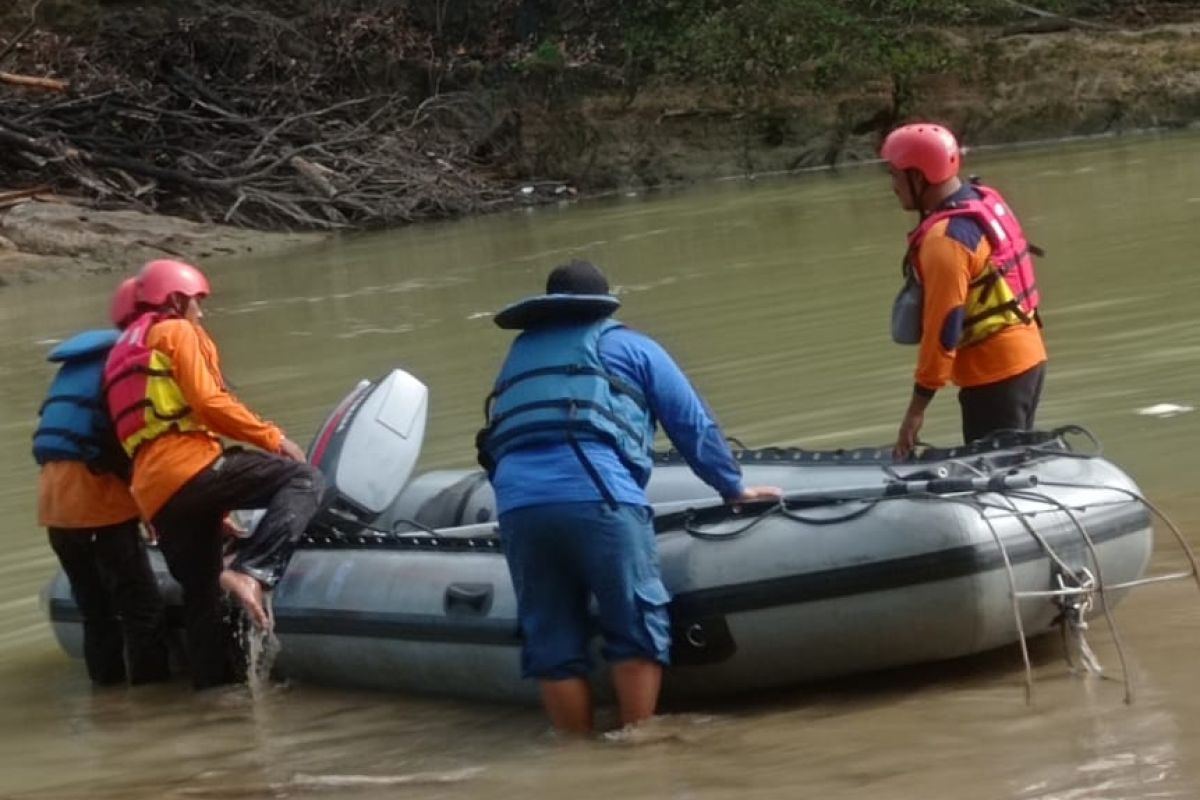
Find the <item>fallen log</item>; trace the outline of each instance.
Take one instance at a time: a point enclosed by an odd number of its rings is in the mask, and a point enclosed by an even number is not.
[[[0,191],[0,209],[8,208],[25,200],[30,199],[51,189],[49,185],[45,184],[28,188]]]
[[[331,183],[330,176],[335,175],[334,171],[322,166],[313,163],[299,156],[293,156],[289,162],[313,188],[327,198],[334,198],[338,193],[338,189]]]

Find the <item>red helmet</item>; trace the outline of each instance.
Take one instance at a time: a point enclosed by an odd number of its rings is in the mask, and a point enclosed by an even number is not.
[[[114,293],[111,301],[110,312],[111,321],[117,328],[124,329],[136,315],[137,297],[137,282],[135,278],[131,277],[122,281]]]
[[[929,184],[939,184],[958,174],[961,158],[961,151],[953,134],[943,126],[927,123],[916,123],[899,127],[891,132],[884,141],[881,150],[881,157],[894,168],[900,170],[914,169],[921,173]]]
[[[202,272],[194,266],[178,260],[163,259],[151,261],[144,265],[137,277],[137,300],[141,303],[155,307],[160,307],[166,304],[172,295],[179,294],[189,298],[198,297],[206,297],[210,292],[208,281]]]

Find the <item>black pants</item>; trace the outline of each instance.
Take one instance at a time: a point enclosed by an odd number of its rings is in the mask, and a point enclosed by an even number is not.
[[[98,685],[120,684],[127,679],[134,684],[164,681],[170,678],[163,602],[135,519],[115,525],[91,529],[49,528],[49,541],[69,580],[74,598],[83,618],[84,655],[89,677]]]
[[[1045,366],[1044,362],[1025,372],[996,383],[961,389],[958,396],[961,409],[964,442],[969,443],[995,432],[1006,430],[1032,430],[1044,380]]]
[[[237,681],[241,664],[227,621],[218,578],[222,570],[222,519],[228,511],[266,507],[266,513],[251,536],[242,542],[231,568],[255,577],[269,589],[281,578],[296,544],[318,507],[324,483],[320,472],[312,466],[265,453],[232,448],[182,487],[164,506],[153,520],[168,567],[183,589],[184,622],[194,686],[199,689]]]

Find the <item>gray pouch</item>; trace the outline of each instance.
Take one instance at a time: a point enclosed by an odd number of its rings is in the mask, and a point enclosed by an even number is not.
[[[920,343],[922,337],[923,287],[913,277],[909,276],[893,302],[891,318],[891,337],[897,344],[916,345]]]

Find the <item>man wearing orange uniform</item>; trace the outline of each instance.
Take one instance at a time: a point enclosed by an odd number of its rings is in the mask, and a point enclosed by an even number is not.
[[[893,337],[900,343],[920,345],[913,392],[897,436],[895,457],[907,458],[916,444],[926,409],[936,392],[951,381],[959,387],[964,441],[970,442],[1001,430],[1031,430],[1042,388],[1047,357],[1038,314],[1039,296],[1034,277],[1031,249],[1014,214],[994,189],[958,178],[961,156],[955,136],[941,126],[922,123],[900,126],[886,138],[881,152],[890,169],[893,190],[904,209],[920,212],[921,222],[910,234],[905,264],[906,284],[893,310]]]
[[[96,685],[137,684],[164,681],[170,678],[162,601],[139,530],[139,512],[127,485],[130,465],[103,410],[102,377],[105,356],[117,337],[116,329],[83,332],[54,348],[49,360],[62,364],[42,407],[33,442],[34,457],[41,466],[38,490],[38,523],[48,529],[50,543],[66,574],[82,618],[84,657],[89,676]],[[112,323],[122,330],[134,317],[134,279],[127,279],[114,294],[111,310]]]
[[[230,393],[221,374],[216,346],[200,326],[200,301],[210,293],[207,280],[198,269],[180,261],[161,260],[148,263],[137,276],[140,317],[130,325],[110,353],[105,372],[106,402],[120,441],[133,460],[132,494],[145,518],[153,521],[168,568],[183,588],[184,620],[194,686],[203,688],[233,681],[238,671],[229,653],[230,639],[223,618],[222,589],[234,594],[260,629],[271,626],[263,595],[281,579],[294,547],[317,508],[324,484],[319,471],[305,463],[304,452],[275,425],[259,418]],[[228,511],[249,508],[267,508],[257,528],[242,542],[229,568],[222,561],[223,519]],[[221,436],[250,444],[265,452],[223,447]]]

